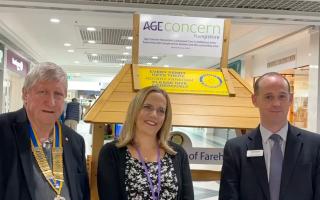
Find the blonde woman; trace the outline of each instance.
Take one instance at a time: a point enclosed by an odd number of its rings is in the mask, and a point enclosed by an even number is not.
[[[171,104],[168,95],[165,91],[154,86],[150,86],[140,90],[130,104],[128,110],[125,122],[118,141],[105,144],[101,151],[99,156],[98,173],[98,189],[100,200],[131,200],[135,199],[146,200],[194,200],[193,188],[187,154],[181,147],[172,143],[168,143],[169,134],[171,126],[172,116]]]

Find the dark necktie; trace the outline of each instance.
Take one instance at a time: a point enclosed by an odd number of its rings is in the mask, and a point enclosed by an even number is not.
[[[281,177],[282,168],[283,156],[280,144],[281,138],[278,134],[274,134],[269,138],[274,141],[274,143],[271,149],[270,166],[269,183],[270,195],[270,199],[273,200],[279,200],[280,189]]]

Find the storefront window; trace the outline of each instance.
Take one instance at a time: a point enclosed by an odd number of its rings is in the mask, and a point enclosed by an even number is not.
[[[292,79],[293,90],[294,94],[293,105],[293,124],[298,127],[303,128],[307,128],[308,114],[308,97],[309,83],[308,85],[309,79],[309,66],[304,66],[306,67],[302,67],[295,69],[294,70],[294,75]]]

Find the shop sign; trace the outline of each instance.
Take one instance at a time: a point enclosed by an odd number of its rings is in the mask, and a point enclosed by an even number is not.
[[[297,56],[296,49],[294,49],[289,51],[276,54],[277,55],[272,56],[267,59],[267,68],[279,67],[284,68],[292,68],[296,67],[296,58]]]
[[[223,40],[224,24],[224,19],[189,17],[171,16],[159,15],[147,15],[143,14],[140,15],[139,36],[139,55],[148,56],[158,56],[182,54],[188,56],[197,56],[221,58]]]
[[[267,63],[267,66],[268,68],[277,66],[289,63],[294,63],[294,62],[296,59],[296,55],[289,55],[289,56],[275,60]]]
[[[29,70],[29,67],[30,63],[10,50],[7,50],[7,68],[12,71],[17,73],[25,77]]]
[[[151,67],[142,67],[138,66],[137,71],[138,75],[135,83],[135,88],[138,89],[149,86],[154,85],[159,87],[165,90],[170,93],[178,93],[201,94],[206,94],[225,95],[225,96],[229,95],[225,80],[223,75],[220,70],[195,69],[179,68]]]

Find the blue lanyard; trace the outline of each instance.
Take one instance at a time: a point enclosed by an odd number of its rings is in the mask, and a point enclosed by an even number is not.
[[[157,153],[157,159],[158,171],[158,175],[157,179],[158,181],[157,186],[158,184],[157,191],[157,199],[155,196],[154,189],[154,185],[152,183],[148,168],[147,167],[145,163],[144,159],[139,148],[135,146],[134,146],[138,154],[140,162],[141,162],[144,169],[144,172],[147,177],[149,184],[149,185],[153,199],[154,200],[159,200],[161,188],[161,170],[160,153],[160,149],[158,146]]]
[[[60,128],[61,129],[58,124],[59,123],[55,123],[54,130],[55,134],[54,135],[54,144],[53,144],[56,148],[60,148],[62,147],[61,144],[62,144],[61,139],[60,132],[61,132]],[[29,123],[29,131],[28,131],[30,139],[32,143],[35,148],[39,148],[41,143],[38,138],[36,133],[33,129],[31,125]]]

